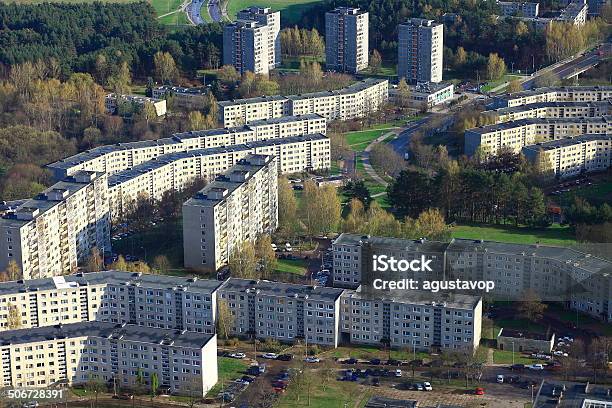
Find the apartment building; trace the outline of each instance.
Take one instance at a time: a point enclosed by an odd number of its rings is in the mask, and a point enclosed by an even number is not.
[[[519,16],[531,18],[534,18],[538,17],[539,11],[539,3],[535,2],[517,2],[501,1],[497,1],[497,3],[500,7],[502,16]]]
[[[277,180],[278,176],[277,161],[274,156],[248,155],[228,170],[183,204],[183,221],[184,263],[186,267],[213,272],[226,265],[235,249],[247,241],[253,242],[262,234],[272,234],[278,226],[278,193]]]
[[[520,152],[523,147],[543,141],[549,141],[586,134],[604,134],[612,132],[612,116],[599,117],[555,118],[554,119],[544,118],[523,119],[475,128],[466,130],[464,136],[465,140],[464,151],[466,155],[473,155],[480,149],[485,155],[496,155],[501,148],[509,149],[515,153]]]
[[[160,387],[170,389],[172,393],[204,396],[218,381],[216,336],[182,331],[148,328],[131,325],[119,325],[101,322],[84,322],[62,325],[6,331],[0,334],[0,353],[2,357],[0,372],[3,387],[28,388],[44,388],[66,382],[71,385],[88,382],[93,378],[122,387],[135,388],[137,377],[141,372],[145,385],[150,385],[153,377],[157,376]]]
[[[172,108],[177,108],[187,110],[204,109],[206,104],[206,100],[209,90],[205,87],[183,87],[177,86],[163,85],[152,89],[152,97],[155,99],[171,99]]]
[[[184,330],[201,333],[213,334],[215,330],[217,291],[223,282],[214,280],[158,275],[152,275],[119,271],[103,271],[105,272],[84,273],[48,278],[8,282],[0,284],[0,331],[11,329],[7,325],[10,309],[21,316],[21,329],[94,321],[118,324],[131,324],[149,328]]]
[[[334,288],[292,284],[259,280],[251,280],[230,278],[220,289],[220,301],[226,301],[234,318],[233,333],[238,336],[275,339],[282,342],[293,342],[298,339],[311,344],[337,347],[339,340],[340,310],[340,300],[343,290]]]
[[[341,339],[352,344],[379,346],[385,340],[389,341],[390,347],[405,349],[411,351],[466,351],[473,353],[479,345],[481,333],[482,299],[477,296],[450,294],[443,296],[434,296],[430,293],[401,290],[371,293],[364,293],[361,288],[355,291],[346,291],[341,297]]]
[[[437,23],[432,20],[417,18],[411,18],[398,26],[398,78],[403,78],[409,83],[413,84],[422,83],[437,83],[442,81],[443,59],[443,24]]]
[[[336,7],[338,8],[325,13],[325,30],[326,28],[325,40],[326,66],[328,70],[341,72],[356,73],[367,68],[369,63],[369,13],[358,8],[344,7]]]
[[[483,115],[493,118],[496,123],[508,122],[522,119],[535,118],[558,118],[593,117],[606,116],[612,114],[612,103],[609,101],[601,101],[599,102],[542,102],[505,108],[501,108],[485,111]]]
[[[316,170],[328,169],[331,164],[330,139],[321,134],[313,134],[264,140],[222,147],[194,150],[164,155],[138,165],[130,169],[111,175],[108,180],[110,210],[114,219],[119,219],[131,202],[142,196],[160,200],[166,191],[183,189],[196,179],[211,179],[228,169],[250,154],[275,155],[279,174],[288,174]]]
[[[111,250],[110,237],[110,218],[108,202],[107,179],[106,175],[101,173],[80,171],[53,185],[32,199],[26,201],[13,210],[5,213],[0,220],[0,270],[5,270],[10,261],[15,261],[22,273],[24,279],[40,278],[70,273],[76,271],[79,264],[87,259],[94,247],[103,252]]]
[[[105,107],[108,114],[117,114],[121,116],[130,116],[141,111],[147,104],[153,107],[153,108],[157,117],[165,115],[167,111],[166,100],[162,99],[151,98],[139,95],[126,95],[108,94],[105,98]]]
[[[453,239],[448,243],[423,241],[422,249],[411,240],[393,239],[377,237],[362,237],[352,234],[342,234],[333,242],[334,268],[333,286],[344,286],[341,279],[339,284],[336,275],[361,277],[362,288],[371,287],[371,276],[382,278],[390,275],[379,271],[372,275],[372,255],[395,255],[396,259],[418,259],[422,256],[431,260],[432,275],[411,272],[407,277],[421,281],[425,279],[448,280],[493,281],[496,287],[488,296],[503,300],[511,300],[522,297],[527,290],[534,290],[543,300],[562,301],[569,308],[583,312],[597,319],[612,322],[612,262],[604,260],[579,249],[538,245],[513,244],[479,240]]]
[[[491,109],[512,107],[543,102],[597,102],[607,100],[612,98],[612,86],[574,86],[572,87],[547,87],[507,94],[502,96],[494,97],[488,107]]]
[[[388,99],[388,81],[384,79],[368,78],[340,90],[319,92],[287,96],[279,96],[252,98],[219,102],[219,117],[223,126],[228,127],[235,126],[257,120],[276,118],[288,115],[297,115],[318,114],[329,120],[348,120],[365,116],[370,112],[378,110]]]
[[[428,83],[418,83],[415,85],[409,85],[409,104],[416,109],[429,109],[438,105],[448,103],[453,99],[454,93],[454,84],[450,82],[446,82],[436,83],[430,82]],[[389,98],[391,103],[397,103],[398,99],[397,86],[389,90]]]
[[[585,24],[587,19],[588,13],[588,3],[584,0],[575,0],[568,4],[568,6],[563,9],[557,19],[558,20],[571,23],[577,26],[581,26]]]
[[[423,255],[426,260],[430,260],[430,267],[432,271],[411,272],[411,277],[418,280],[438,280],[443,279],[444,265],[444,259],[443,255],[446,244],[422,239],[416,240],[409,240],[383,237],[363,236],[353,234],[343,233],[332,242],[333,256],[333,276],[332,281],[334,286],[355,289],[366,283],[370,286],[374,279],[381,276],[381,273],[373,270],[374,255],[384,255],[398,259],[420,259]]]
[[[103,172],[112,175],[135,167],[167,154],[234,145],[277,138],[284,138],[294,136],[326,133],[326,119],[316,114],[307,114],[299,116],[272,117],[268,119],[253,121],[247,125],[240,125],[236,127],[177,133],[170,137],[155,140],[121,143],[97,147],[77,154],[47,165],[57,179],[62,179],[79,170],[83,170]]]
[[[598,172],[605,171],[611,167],[612,155],[612,136],[600,134],[602,135],[585,135],[572,138],[558,140],[541,143],[534,145],[523,147],[522,152],[527,159],[533,162],[539,162],[543,169],[548,169],[550,174],[560,178],[575,177],[584,173]]]
[[[270,34],[270,26],[251,20],[238,20],[224,26],[223,37],[223,65],[233,65],[239,73],[243,74],[248,71],[252,72],[256,74],[268,75],[270,68],[270,54],[274,52],[274,48],[270,48],[269,42]]]
[[[589,16],[598,16],[601,14],[602,8],[611,4],[610,0],[587,0],[588,8],[588,12]]]
[[[237,19],[254,21],[260,24],[268,26],[268,44],[267,44],[269,60],[269,69],[272,69],[281,65],[280,22],[280,11],[273,12],[269,7],[258,7],[252,6],[237,13]]]

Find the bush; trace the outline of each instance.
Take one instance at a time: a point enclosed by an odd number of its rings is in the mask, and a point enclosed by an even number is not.
[[[266,352],[277,352],[283,349],[281,345],[277,340],[271,339],[267,339],[258,346],[258,348]]]
[[[309,347],[307,353],[312,356],[320,354],[322,350],[321,349],[318,345],[314,345]]]

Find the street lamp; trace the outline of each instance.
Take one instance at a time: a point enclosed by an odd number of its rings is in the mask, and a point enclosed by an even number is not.
[[[515,356],[514,341],[510,342],[512,343],[512,365],[516,364],[515,363]]]

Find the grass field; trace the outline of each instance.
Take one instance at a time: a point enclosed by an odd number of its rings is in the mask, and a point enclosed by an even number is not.
[[[505,76],[497,80],[487,82],[483,87],[482,85],[482,90],[483,92],[487,92],[496,87],[506,82],[510,82],[514,79],[517,79],[521,77],[517,75],[506,74]]]
[[[207,396],[214,397],[219,393],[222,387],[222,383],[226,385],[233,380],[242,376],[244,371],[247,369],[248,363],[244,361],[226,357],[218,357],[218,376],[219,380],[215,386],[207,393]]]
[[[158,16],[172,11],[178,9],[182,2],[182,0],[148,0],[153,7],[157,11]]]
[[[513,354],[512,350],[497,350],[497,349],[493,351],[493,362],[499,364],[513,364],[513,360],[512,356]],[[531,364],[539,362],[539,360],[528,357],[522,354],[515,350],[514,355],[514,364]]]
[[[299,259],[295,260],[285,259],[278,259],[277,264],[276,272],[296,274],[297,275],[304,275],[306,271],[307,264],[305,260]]]
[[[571,205],[574,195],[585,199],[590,203],[594,205],[599,205],[612,202],[612,181],[607,181],[597,182],[592,185],[579,187],[570,192],[564,193],[560,196],[561,205]]]
[[[162,24],[170,26],[181,25],[185,25],[189,24],[189,22],[187,16],[184,12],[180,11],[163,17],[158,20]]]
[[[533,244],[537,243],[555,245],[568,246],[576,243],[574,235],[568,226],[560,226],[556,224],[548,228],[542,228],[516,227],[509,225],[458,225],[453,228],[452,235],[454,238],[479,239],[506,242],[510,243]]]
[[[275,407],[286,408],[300,407],[302,406],[310,408],[330,408],[347,407],[356,408],[364,406],[370,396],[369,391],[364,391],[359,389],[352,383],[332,380],[326,384],[322,384],[315,379],[310,388],[310,399],[308,396],[308,387],[300,387],[290,386],[285,394],[284,393]]]
[[[269,7],[276,11],[280,11],[282,22],[291,25],[297,24],[300,21],[303,14],[307,12],[307,10],[317,4],[318,0],[229,0],[227,11],[230,19],[234,20],[238,11],[250,6]]]

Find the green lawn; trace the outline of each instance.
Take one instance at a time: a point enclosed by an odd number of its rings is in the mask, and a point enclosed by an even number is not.
[[[178,9],[182,2],[182,0],[149,0],[150,3],[156,11],[158,16],[169,12]]]
[[[354,383],[337,381],[332,378],[327,384],[323,384],[315,377],[310,387],[305,387],[298,388],[294,384],[290,385],[286,393],[282,395],[275,407],[282,408],[290,408],[302,406],[310,408],[338,408],[347,407],[354,408],[363,407],[371,395],[369,390],[365,391],[361,390]],[[309,393],[308,388],[311,388]]]
[[[521,77],[517,75],[506,74],[505,76],[497,80],[487,82],[482,88],[482,92],[487,92],[496,87],[506,82],[510,82],[514,79],[517,79]]]
[[[180,11],[175,13],[174,13],[158,19],[160,23],[166,25],[170,26],[185,25],[189,24],[189,21],[185,12]]]
[[[604,181],[602,182],[597,182],[592,185],[579,187],[567,193],[563,193],[560,197],[561,204],[569,206],[573,201],[573,196],[578,196],[583,198],[593,205],[599,205],[612,202],[612,181]]]
[[[248,368],[248,363],[245,361],[237,359],[225,357],[218,357],[217,361],[218,365],[218,382],[207,394],[208,397],[215,397],[219,393],[223,386],[226,386],[227,384],[235,379],[244,375],[244,371]]]
[[[513,364],[512,354],[513,355],[512,350],[499,350],[495,349],[493,353],[493,362],[499,364]],[[530,364],[537,363],[539,360],[528,357],[516,351],[514,353],[514,364]]]
[[[393,126],[388,128],[350,132],[346,134],[346,140],[351,150],[358,152],[364,151],[367,146],[374,140],[380,136],[388,132],[393,129]]]
[[[282,21],[288,25],[293,25],[299,22],[303,14],[305,14],[309,8],[313,7],[318,1],[316,0],[229,0],[227,11],[230,19],[235,19],[237,12],[250,6],[269,7],[276,11],[280,11]]]
[[[277,264],[276,272],[285,273],[289,273],[299,275],[304,275],[306,271],[307,263],[305,260],[299,259],[295,260],[285,259],[278,259]]]
[[[513,243],[530,244],[534,244],[538,242],[542,244],[568,246],[576,243],[574,235],[568,226],[560,226],[556,224],[548,228],[515,227],[510,225],[458,225],[453,228],[452,235],[454,238],[479,239]]]

